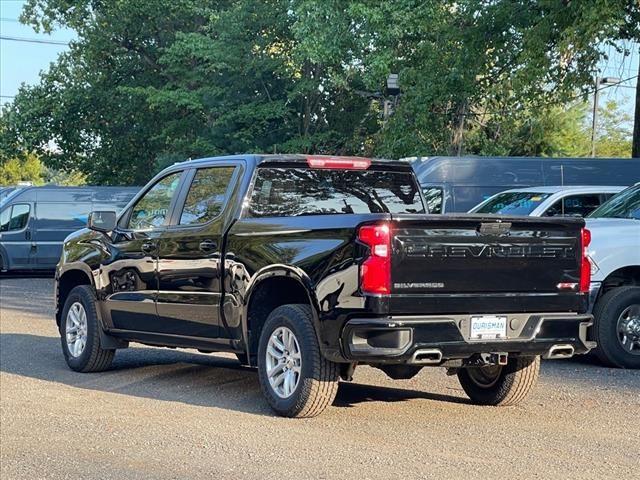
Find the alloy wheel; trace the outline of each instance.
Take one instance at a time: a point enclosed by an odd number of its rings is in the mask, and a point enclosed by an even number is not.
[[[75,358],[79,357],[84,351],[87,341],[87,327],[88,325],[86,312],[83,305],[79,302],[75,302],[71,306],[68,311],[66,319],[65,331],[66,335],[66,341],[69,352]]]
[[[294,333],[288,327],[278,327],[271,335],[268,342],[266,353],[266,372],[269,383],[273,391],[281,398],[288,398],[293,394],[297,387],[300,380],[302,359],[299,343]]]
[[[617,328],[618,338],[622,347],[627,352],[634,355],[640,355],[640,304],[632,304],[622,311],[618,319]]]

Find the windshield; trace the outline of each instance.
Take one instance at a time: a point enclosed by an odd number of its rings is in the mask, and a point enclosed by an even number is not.
[[[590,218],[623,218],[640,219],[640,185],[626,189],[603,204],[589,215]]]
[[[476,213],[499,214],[507,215],[522,215],[527,216],[545,200],[552,194],[547,193],[525,192],[505,192],[496,195],[479,208],[473,212]]]
[[[375,170],[360,171],[354,170],[332,170],[326,169],[260,167],[258,171],[247,214],[253,217],[369,213],[424,213],[424,208],[417,183],[412,172]]]
[[[4,204],[9,197],[11,197],[13,193],[17,191],[18,190],[14,187],[1,187],[0,190],[0,206],[4,205]]]

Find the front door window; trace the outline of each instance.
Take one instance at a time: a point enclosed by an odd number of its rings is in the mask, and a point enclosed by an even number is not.
[[[129,219],[128,228],[132,230],[144,230],[156,228],[165,224],[168,219],[171,203],[179,184],[182,172],[176,172],[165,177],[159,181],[139,199],[133,208]]]
[[[27,225],[30,213],[30,204],[16,204],[4,210],[0,217],[0,232],[6,232],[22,230]]]

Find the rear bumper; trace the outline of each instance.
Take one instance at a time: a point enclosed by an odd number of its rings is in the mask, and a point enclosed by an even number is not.
[[[593,316],[586,314],[531,313],[527,314],[505,314],[508,318],[507,338],[498,340],[470,340],[470,315],[393,317],[373,319],[359,318],[346,322],[341,336],[343,353],[347,360],[368,363],[440,364],[448,360],[466,359],[476,354],[502,352],[518,355],[542,355],[549,358],[563,358],[576,354],[585,354],[596,345],[587,340],[587,329],[592,324]]]

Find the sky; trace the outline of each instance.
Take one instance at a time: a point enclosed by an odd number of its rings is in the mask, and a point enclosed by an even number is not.
[[[1,104],[10,101],[22,83],[33,84],[38,83],[40,70],[46,70],[51,62],[55,61],[58,55],[68,49],[68,46],[8,40],[4,38],[0,38],[0,86]],[[58,41],[67,42],[75,37],[75,33],[71,30],[59,30],[50,35],[36,33],[31,27],[20,24],[17,20],[24,4],[24,0],[0,0],[0,37],[14,37],[50,41]]]
[[[57,45],[42,43],[31,43],[0,38],[0,104],[10,101],[22,83],[33,84],[38,82],[40,71],[46,70],[51,62],[55,61],[58,55],[69,48],[64,45]],[[75,31],[67,29],[56,30],[50,35],[35,33],[31,27],[20,24],[17,20],[25,0],[0,0],[0,37],[17,37],[22,39],[67,42],[75,37]],[[637,44],[633,56],[625,58],[611,49],[608,60],[601,63],[602,75],[623,79],[637,75],[639,57]],[[638,78],[625,82],[622,86],[614,86],[602,90],[600,99],[603,103],[610,99],[615,99],[623,110],[633,117],[635,94],[633,87]]]

